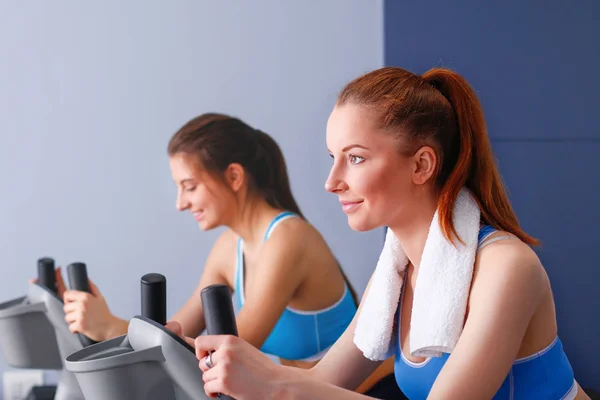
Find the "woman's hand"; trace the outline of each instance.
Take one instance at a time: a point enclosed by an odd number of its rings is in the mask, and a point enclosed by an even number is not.
[[[56,291],[59,298],[63,299],[65,291],[66,291],[66,286],[63,279],[60,266],[58,266],[55,270],[56,287]],[[40,279],[36,278],[34,279],[30,279],[29,282],[31,283],[35,283],[39,281],[39,280]]]
[[[91,293],[74,290],[68,290],[64,292],[64,304],[65,319],[69,326],[69,330],[74,333],[77,332],[81,333],[95,341],[103,341],[127,332],[127,323],[112,315],[103,296],[94,283],[90,279],[89,284]]]
[[[207,395],[214,398],[220,393],[230,396],[237,400],[252,400],[256,399],[267,400],[287,399],[300,400],[336,399],[343,400],[362,400],[370,397],[338,387],[319,379],[311,370],[282,366],[274,363],[256,348],[238,337],[227,335],[218,336],[200,336],[195,340],[196,356],[199,361],[199,367],[203,372],[204,388]],[[345,369],[347,365],[337,364],[338,369]]]
[[[204,386],[206,394],[210,397],[216,397],[219,392],[239,400],[254,399],[272,399],[283,398],[284,381],[293,373],[290,369],[275,364],[265,355],[253,346],[238,337],[228,335],[210,336],[212,335],[198,336],[195,341],[196,355],[199,361],[199,366],[203,373]],[[210,357],[211,369],[207,363],[207,356],[211,353]],[[295,376],[296,380],[301,376],[300,371]]]
[[[191,346],[194,347],[195,345],[195,340],[192,338],[188,337],[183,334],[183,330],[181,324],[177,321],[169,321],[165,326],[166,329],[168,329],[182,339]]]

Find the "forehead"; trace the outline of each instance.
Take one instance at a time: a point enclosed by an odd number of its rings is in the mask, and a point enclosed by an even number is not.
[[[352,144],[359,144],[367,147],[371,149],[392,144],[393,139],[392,135],[381,132],[377,125],[377,120],[372,111],[365,107],[352,104],[347,104],[334,107],[327,124],[327,146],[332,151],[340,151],[345,147]]]
[[[198,179],[203,177],[205,173],[198,160],[197,160],[191,155],[184,153],[179,153],[170,157],[170,163],[172,172],[174,176],[178,178],[178,180],[191,179]]]

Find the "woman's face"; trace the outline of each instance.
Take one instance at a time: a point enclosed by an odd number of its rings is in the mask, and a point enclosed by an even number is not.
[[[350,227],[358,231],[367,231],[383,226],[401,223],[418,210],[422,185],[414,180],[419,168],[419,160],[412,156],[403,156],[399,151],[402,139],[379,129],[371,111],[365,107],[347,103],[341,106],[336,106],[330,116],[327,126],[327,147],[334,162],[325,185],[326,190],[338,195],[343,211],[347,214]]]
[[[236,201],[233,192],[222,182],[205,170],[198,166],[191,156],[183,153],[179,153],[170,157],[170,165],[172,176],[178,188],[176,206],[179,211],[190,210],[202,230],[206,231],[225,224],[228,215]]]

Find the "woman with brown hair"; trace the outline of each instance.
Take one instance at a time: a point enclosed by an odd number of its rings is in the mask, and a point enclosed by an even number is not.
[[[305,368],[313,367],[323,356],[349,325],[356,311],[357,301],[355,293],[322,236],[303,216],[291,192],[284,157],[278,145],[269,135],[250,126],[239,119],[220,114],[204,114],[186,123],[170,140],[168,149],[171,171],[178,190],[176,207],[181,211],[189,211],[203,231],[222,226],[229,227],[217,240],[208,256],[202,276],[196,288],[182,308],[173,316],[167,326],[182,337],[196,337],[206,328],[199,294],[203,288],[213,284],[226,284],[232,289],[238,310],[237,323],[240,337],[265,353],[278,357],[283,365]],[[91,282],[92,294],[69,290],[64,295],[66,319],[72,332],[81,332],[93,340],[102,341],[126,333],[128,322],[111,314],[98,288]],[[360,391],[368,391],[376,382],[365,382]],[[395,397],[400,392],[392,381],[392,392]],[[392,373],[391,368],[378,370],[384,375]]]

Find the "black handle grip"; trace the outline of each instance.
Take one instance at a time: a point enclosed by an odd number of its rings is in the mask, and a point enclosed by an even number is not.
[[[87,293],[91,293],[88,277],[86,264],[81,262],[74,262],[67,266],[67,274],[69,283],[69,287],[73,290],[77,290],[82,291]],[[80,333],[79,336],[81,342],[84,347],[97,343],[97,342]]]
[[[212,335],[233,335],[238,336],[237,326],[235,318],[230,290],[228,286],[220,284],[216,284],[204,288],[201,292],[201,298],[204,314],[207,334]],[[227,395],[219,394],[218,397],[224,400],[235,400]]]
[[[55,263],[54,259],[47,257],[38,259],[38,284],[50,290],[55,294],[57,294],[57,288],[55,270]]]
[[[221,284],[216,284],[204,288],[201,292],[201,297],[206,325],[207,333],[211,335],[233,335],[238,336],[237,326],[231,296],[231,292],[228,286]]]
[[[70,289],[91,293],[88,277],[87,271],[86,264],[81,262],[75,262],[70,264],[67,268],[67,272],[69,283]]]
[[[142,316],[150,319],[162,325],[166,325],[166,277],[157,273],[150,273],[145,275],[141,279],[141,296]]]

